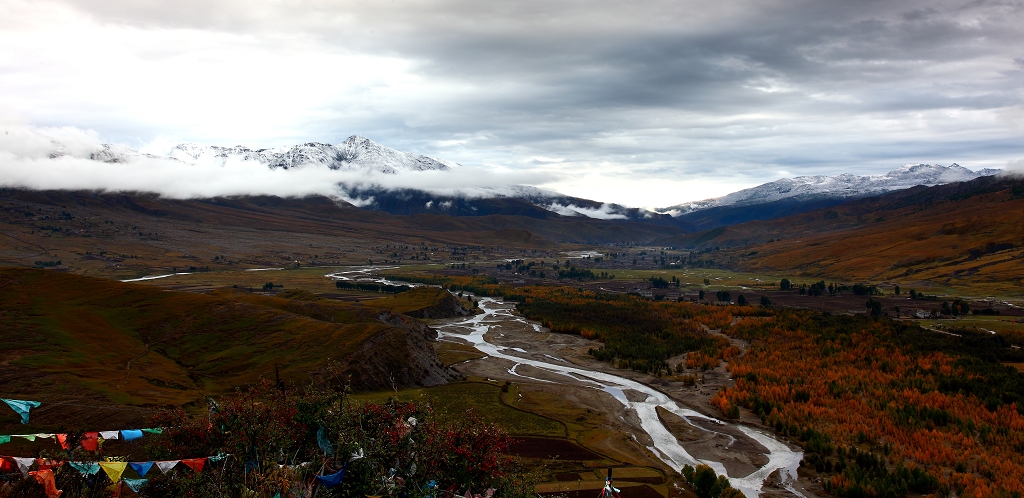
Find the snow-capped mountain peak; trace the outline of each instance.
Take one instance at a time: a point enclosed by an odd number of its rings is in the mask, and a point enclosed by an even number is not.
[[[353,136],[336,145],[313,142],[292,146],[253,150],[242,146],[229,147],[207,146],[187,143],[174,146],[168,156],[187,163],[207,161],[218,161],[225,162],[231,160],[249,161],[261,163],[272,169],[282,168],[287,169],[305,167],[324,167],[334,170],[351,170],[374,171],[387,174],[396,174],[403,171],[446,171],[459,167],[458,163],[436,159],[421,155],[400,151],[384,146],[364,137]]]
[[[851,174],[803,176],[782,179],[732,193],[722,197],[686,203],[656,210],[658,212],[677,216],[714,207],[751,205],[772,202],[789,198],[809,199],[830,197],[837,198],[849,198],[865,196],[919,186],[932,186],[955,182],[969,181],[979,177],[995,174],[998,170],[986,169],[975,172],[954,163],[948,166],[928,164],[908,164],[884,174],[860,176]]]

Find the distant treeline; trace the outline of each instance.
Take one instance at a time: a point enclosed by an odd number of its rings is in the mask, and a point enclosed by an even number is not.
[[[751,314],[766,312],[752,308],[713,308],[673,302],[657,302],[635,296],[602,294],[565,287],[539,286],[514,287],[502,285],[490,277],[402,275],[387,275],[388,279],[439,285],[453,291],[469,291],[481,296],[501,296],[505,299],[518,302],[517,309],[527,318],[541,322],[556,333],[568,333],[602,341],[603,345],[588,351],[592,356],[620,367],[655,374],[669,373],[672,369],[667,359],[686,352],[693,352],[705,359],[701,364],[716,365],[729,345],[726,339],[707,335],[695,319],[699,315],[700,321],[716,329],[732,320],[731,310],[739,309]]]
[[[396,294],[410,290],[412,288],[407,285],[394,285],[371,282],[358,282],[342,281],[340,280],[335,282],[338,289],[345,289],[358,290],[381,293]]]
[[[563,288],[533,288],[526,299],[521,301],[516,308],[527,318],[540,321],[554,332],[577,334],[603,342],[602,346],[589,350],[590,354],[599,360],[611,362],[616,366],[656,374],[672,370],[667,359],[682,353],[701,351],[713,356],[729,345],[727,340],[704,333],[699,324],[693,320],[693,306],[679,303],[656,302],[632,296],[598,294]]]
[[[486,276],[455,276],[404,274],[386,274],[382,276],[389,280],[416,283],[439,286],[453,292],[466,291],[481,296],[496,296],[503,295],[504,289],[512,289],[499,285],[495,278]]]

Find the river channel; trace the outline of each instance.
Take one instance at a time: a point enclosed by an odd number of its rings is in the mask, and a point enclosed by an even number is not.
[[[677,473],[686,465],[707,464],[719,474],[727,476],[732,486],[748,497],[759,496],[770,476],[777,471],[783,487],[796,496],[806,496],[793,487],[803,454],[769,434],[745,425],[729,423],[687,408],[663,392],[646,384],[609,373],[588,369],[551,354],[550,348],[539,348],[537,352],[528,350],[531,338],[515,336],[544,331],[540,324],[513,313],[515,303],[485,297],[479,299],[480,314],[431,322],[442,340],[470,345],[487,356],[476,362],[500,362],[504,372],[522,382],[561,384],[568,388],[601,390],[615,400],[632,416],[622,419],[646,437],[633,439],[649,442],[648,450]],[[768,461],[747,475],[730,475],[722,461],[692,456],[658,417],[658,407],[677,416],[699,431],[720,437],[731,445],[737,439],[731,434],[757,441]],[[372,272],[364,269],[327,275],[332,278],[348,280],[353,277],[369,277]],[[377,278],[373,279],[382,283],[396,283]]]

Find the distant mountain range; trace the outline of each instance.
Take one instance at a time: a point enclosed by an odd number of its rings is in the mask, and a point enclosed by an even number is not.
[[[698,251],[712,250],[715,264],[734,269],[798,276],[827,276],[854,281],[910,283],[928,281],[946,286],[982,284],[988,293],[1002,285],[1008,295],[1017,295],[1024,272],[1024,240],[1021,228],[1024,224],[1024,177],[1009,175],[996,175],[934,186],[917,186],[859,199],[790,216],[779,216],[769,220],[740,223],[658,239],[654,244]]]
[[[113,163],[125,163],[141,158],[167,158],[193,165],[200,164],[224,165],[230,162],[249,162],[261,164],[271,169],[327,168],[331,170],[366,174],[367,182],[351,181],[352,176],[338,183],[340,198],[354,206],[402,215],[425,214],[443,214],[458,216],[514,215],[544,219],[559,216],[579,217],[606,220],[638,221],[666,225],[681,225],[670,216],[642,209],[568,196],[553,191],[525,185],[491,185],[450,189],[445,193],[422,189],[382,186],[372,177],[374,173],[400,177],[403,173],[433,171],[455,174],[469,169],[457,163],[392,149],[364,137],[352,136],[340,144],[311,143],[267,149],[252,149],[242,146],[229,147],[209,146],[188,143],[176,145],[164,156],[155,156],[117,145],[106,145],[85,155],[88,159]],[[68,153],[58,145],[50,157],[59,157]]]
[[[93,160],[116,163],[127,162],[140,157],[158,158],[166,157],[190,164],[212,162],[224,164],[229,161],[243,161],[261,163],[272,169],[285,169],[311,167],[325,167],[332,170],[360,171],[396,174],[407,171],[449,171],[461,166],[457,163],[401,151],[384,146],[364,137],[352,136],[340,144],[311,143],[266,149],[252,149],[242,146],[226,147],[201,145],[190,143],[179,144],[173,147],[166,156],[146,154],[124,146],[104,144],[100,149],[89,153],[88,158]],[[60,144],[55,144],[57,149],[49,156],[53,158],[68,154]]]
[[[309,143],[292,146],[253,150],[242,146],[228,147],[205,146],[193,144],[179,144],[170,151],[170,157],[189,163],[194,163],[210,159],[227,161],[234,160],[259,162],[272,169],[281,168],[285,169],[315,166],[326,167],[333,170],[357,170],[374,171],[386,174],[397,174],[408,171],[426,171],[431,170],[448,171],[461,166],[457,163],[401,151],[384,146],[364,137],[352,136],[340,144]]]
[[[658,212],[678,216],[715,207],[763,204],[794,198],[804,200],[827,198],[838,198],[842,199],[867,196],[919,186],[932,186],[972,180],[984,176],[992,176],[1001,170],[986,169],[975,172],[954,163],[949,166],[922,164],[909,164],[882,175],[857,176],[852,174],[804,176],[782,179],[732,193],[722,197],[691,202],[655,210]]]
[[[660,213],[672,215],[679,225],[701,231],[757,220],[767,220],[794,215],[845,203],[854,199],[869,197],[919,186],[934,186],[966,181],[997,174],[1000,170],[986,169],[975,172],[954,163],[949,166],[921,164],[906,165],[883,175],[870,175],[862,176],[847,174],[832,176],[803,176],[779,180],[736,192],[722,197],[687,203],[655,210]]]
[[[423,214],[446,214],[454,216],[514,215],[545,219],[554,215],[641,222],[680,227],[686,230],[703,230],[754,220],[770,219],[843,203],[849,200],[919,186],[932,186],[965,181],[995,174],[1000,170],[987,169],[975,172],[956,164],[947,166],[923,164],[907,165],[882,175],[802,176],[778,180],[716,198],[680,204],[652,211],[564,195],[553,191],[525,185],[485,186],[451,190],[441,193],[424,189],[380,186],[369,178],[375,173],[398,177],[407,172],[435,171],[456,174],[469,168],[454,162],[396,150],[359,136],[352,136],[339,144],[310,143],[266,149],[208,146],[188,143],[176,145],[164,156],[147,155],[123,146],[105,145],[87,155],[89,159],[106,162],[128,162],[140,157],[164,157],[190,164],[226,164],[230,162],[254,162],[272,169],[326,168],[332,170],[367,174],[368,183],[338,182],[340,197],[357,207],[404,215]],[[59,145],[51,157],[65,155]]]

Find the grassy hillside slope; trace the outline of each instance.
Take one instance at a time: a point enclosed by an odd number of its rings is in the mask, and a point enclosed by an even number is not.
[[[556,251],[561,243],[597,243],[649,240],[683,232],[678,228],[637,223],[552,215],[550,219],[510,215],[459,217],[426,214],[399,216],[377,211],[368,211],[323,197],[312,196],[300,199],[263,196],[193,200],[164,199],[150,194],[105,194],[92,192],[0,190],[0,264],[19,266],[47,263],[84,273],[125,278],[147,274],[154,269],[193,271],[209,268],[312,265],[351,265],[393,259],[423,261],[423,253],[431,253],[430,260],[446,258],[457,248],[465,262],[465,246],[471,246],[472,255],[484,258],[518,256],[524,251]]]
[[[361,361],[368,366],[353,381],[369,387],[380,387],[394,379],[401,385],[418,385],[428,367],[437,362],[431,347],[418,347],[427,340],[423,326],[411,318],[391,314],[424,305],[436,305],[443,296],[437,289],[413,290],[396,302],[385,301],[382,308],[369,304],[341,303],[306,294],[300,299],[272,297],[225,289],[207,295],[168,291],[145,285],[124,283],[54,271],[10,268],[0,269],[0,320],[4,324],[0,347],[0,390],[8,397],[48,401],[85,400],[100,404],[179,405],[203,400],[203,395],[220,394],[255,382],[261,377],[274,378],[276,367],[282,380],[301,384],[312,379],[343,384]],[[356,365],[349,360],[358,355]]]
[[[1019,284],[1024,276],[1024,180],[987,177],[969,182],[933,187],[921,187],[774,220],[751,222],[663,240],[667,244],[698,249],[729,248],[729,265],[743,270],[878,281],[884,280],[927,281],[943,284],[982,283]]]

